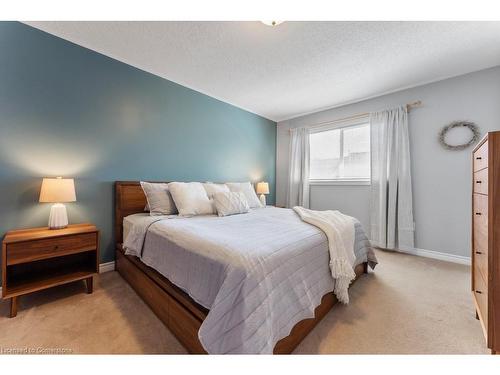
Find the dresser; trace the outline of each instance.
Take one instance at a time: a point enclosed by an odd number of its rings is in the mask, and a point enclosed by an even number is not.
[[[487,347],[495,354],[500,351],[500,131],[488,133],[473,150],[472,201],[472,294],[476,309],[476,317],[480,322],[486,339]]]

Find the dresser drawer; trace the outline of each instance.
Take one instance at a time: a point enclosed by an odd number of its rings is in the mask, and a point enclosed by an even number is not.
[[[488,280],[488,254],[480,251],[475,250],[474,253],[474,265],[476,268],[476,272],[480,272],[482,277],[483,277],[484,281]]]
[[[474,291],[473,291],[479,310],[479,314],[481,317],[486,329],[488,321],[488,289],[487,285],[480,272],[475,267],[474,274]]]
[[[484,194],[488,195],[488,168],[484,169],[474,173],[473,182],[473,191],[476,193]]]
[[[480,270],[486,281],[487,280],[488,272],[488,196],[477,194],[473,194],[473,251],[474,263]]]
[[[473,196],[473,227],[474,245],[474,249],[487,253],[488,249],[488,196],[475,193]]]
[[[67,255],[97,249],[97,233],[93,232],[47,239],[42,239],[8,244],[6,256],[7,260],[7,265],[11,265]]]
[[[474,152],[473,157],[473,167],[474,171],[478,171],[487,167],[488,165],[488,141],[487,141],[483,143],[483,144],[479,149]]]

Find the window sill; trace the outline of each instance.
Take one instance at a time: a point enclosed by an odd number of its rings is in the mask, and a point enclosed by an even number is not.
[[[339,185],[343,186],[356,185],[366,185],[364,186],[371,185],[371,184],[370,180],[365,179],[361,180],[349,180],[345,179],[347,180],[310,180],[309,183],[311,185],[318,185],[322,186]]]

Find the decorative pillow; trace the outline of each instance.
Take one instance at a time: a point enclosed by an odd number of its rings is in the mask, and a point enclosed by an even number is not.
[[[183,182],[173,182],[168,184],[169,189],[180,216],[188,217],[193,216],[200,215],[215,214],[212,203],[209,199],[203,185],[199,182],[191,182],[187,183]]]
[[[145,194],[147,202],[145,209],[149,208],[150,215],[154,216],[159,215],[168,215],[177,214],[177,209],[175,205],[169,190],[168,184],[164,183],[150,183],[141,181],[140,183],[143,190]]]
[[[230,192],[229,188],[224,184],[219,184],[208,182],[202,184],[206,192],[209,199],[212,199],[214,195],[215,194],[219,192]]]
[[[250,208],[258,208],[263,207],[251,183],[249,182],[242,183],[226,183],[226,184],[231,192],[242,192],[245,196],[248,202]]]
[[[219,192],[214,194],[213,199],[215,207],[219,217],[226,216],[237,214],[248,213],[250,209],[248,202],[244,193],[240,192]]]

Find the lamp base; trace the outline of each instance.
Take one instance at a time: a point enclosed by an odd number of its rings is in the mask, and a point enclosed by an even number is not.
[[[49,229],[62,229],[67,227],[68,223],[67,211],[65,205],[60,203],[52,205],[50,212],[49,220],[48,225]]]
[[[266,198],[264,194],[260,194],[259,198],[261,203],[263,207],[266,207]]]

